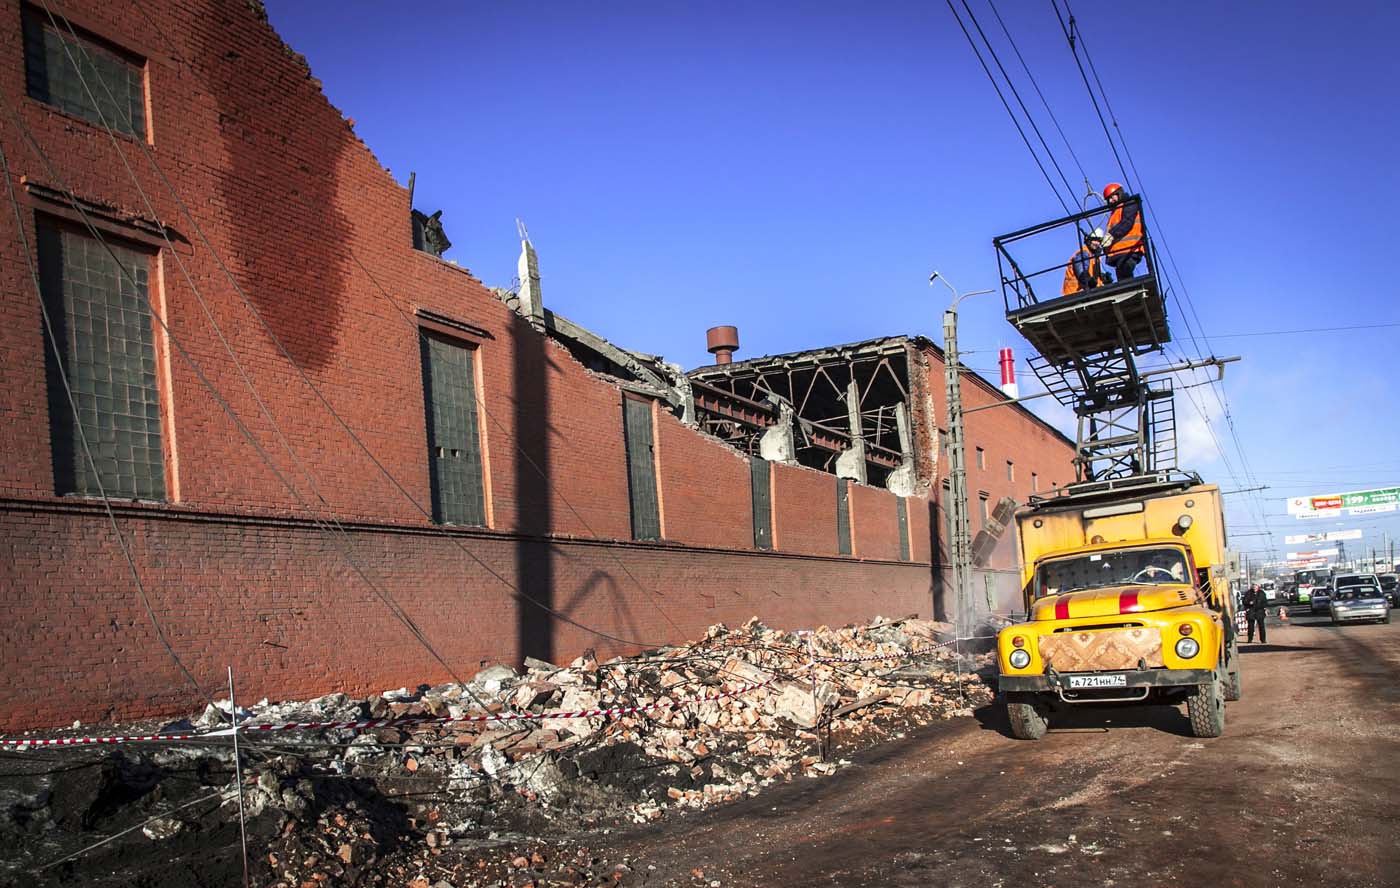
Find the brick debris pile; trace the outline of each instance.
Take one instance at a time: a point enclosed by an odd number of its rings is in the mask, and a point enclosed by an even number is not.
[[[776,782],[830,775],[849,763],[842,754],[985,703],[991,698],[972,658],[956,661],[947,624],[913,618],[802,634],[771,629],[754,620],[734,630],[717,624],[696,642],[602,662],[587,653],[564,667],[529,658],[522,672],[500,664],[480,671],[467,683],[397,690],[358,700],[337,693],[306,702],[261,703],[238,715],[247,724],[398,719],[369,729],[241,733],[244,752],[244,798],[264,885],[409,883],[429,875],[452,884],[584,883],[604,875],[582,847],[564,854],[562,843],[749,796]],[[176,836],[210,828],[196,810],[161,819],[143,833],[153,852]],[[128,748],[109,756],[181,757],[219,762],[229,754],[225,744],[154,753]],[[484,712],[531,715],[520,721],[456,722],[430,720]],[[195,721],[198,726],[227,725],[225,700]],[[203,765],[209,784],[228,786],[225,768]],[[216,816],[236,819],[236,797],[230,790]],[[547,713],[612,710],[596,717],[546,718]],[[719,698],[671,707],[669,702]]]

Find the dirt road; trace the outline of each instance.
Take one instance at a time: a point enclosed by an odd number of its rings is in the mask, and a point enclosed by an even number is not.
[[[790,784],[739,804],[689,817],[619,840],[612,850],[630,854],[646,884],[1038,886],[1067,885],[1400,885],[1400,624],[1334,627],[1300,613],[1289,624],[1270,627],[1268,645],[1244,645],[1244,699],[1228,706],[1226,735],[1218,740],[1193,739],[1182,708],[1080,710],[1056,723],[1040,743],[1011,740],[998,707],[872,752],[834,778]]]

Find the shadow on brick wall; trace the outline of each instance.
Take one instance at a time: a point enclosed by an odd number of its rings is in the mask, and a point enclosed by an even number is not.
[[[516,573],[520,590],[526,599],[517,603],[517,649],[519,654],[553,662],[556,646],[555,618],[544,608],[555,609],[553,547],[542,539],[553,527],[549,436],[553,433],[549,423],[550,397],[548,378],[548,341],[522,318],[512,318],[515,449],[513,456],[518,529],[522,535],[516,542]]]
[[[344,315],[349,269],[342,245],[350,241],[352,225],[339,206],[341,156],[357,141],[349,125],[334,108],[320,100],[271,102],[253,59],[238,60],[238,52],[228,48],[223,56],[195,63],[210,74],[204,83],[216,101],[223,159],[209,158],[222,206],[209,208],[227,227],[229,242],[214,244],[246,295],[296,362],[309,372],[325,368],[334,356]],[[278,85],[294,92],[316,89],[309,77],[305,83]],[[289,241],[288,229],[305,234]]]

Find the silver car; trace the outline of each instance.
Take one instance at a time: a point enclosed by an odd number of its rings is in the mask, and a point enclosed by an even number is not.
[[[1333,594],[1328,606],[1333,625],[1350,621],[1376,621],[1384,623],[1390,623],[1390,605],[1377,577],[1373,574],[1339,575],[1335,581]]]

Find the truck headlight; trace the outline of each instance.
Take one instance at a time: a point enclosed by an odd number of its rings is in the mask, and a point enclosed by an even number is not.
[[[1025,650],[1021,649],[1017,649],[1012,651],[1008,658],[1010,664],[1013,668],[1022,669],[1029,665],[1031,659],[1029,653]]]
[[[1178,657],[1185,659],[1191,658],[1195,656],[1199,653],[1200,647],[1199,643],[1193,638],[1189,637],[1183,637],[1175,644],[1175,651]]]

